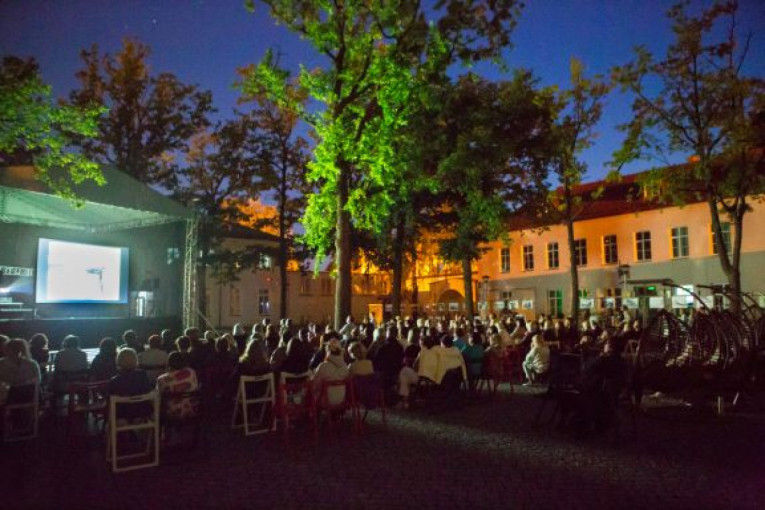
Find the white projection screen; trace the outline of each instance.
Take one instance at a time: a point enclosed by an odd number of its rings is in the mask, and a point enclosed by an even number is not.
[[[36,303],[126,303],[128,294],[128,248],[87,244],[40,238],[38,248],[36,290]]]

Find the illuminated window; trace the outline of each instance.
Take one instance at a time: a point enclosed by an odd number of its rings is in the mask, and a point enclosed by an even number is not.
[[[636,246],[636,255],[638,261],[647,261],[652,259],[651,246],[651,235],[650,231],[644,231],[642,232],[638,232],[635,234]]]
[[[604,264],[614,264],[618,263],[618,258],[617,235],[608,235],[603,237]]]
[[[577,267],[583,266],[587,266],[587,245],[585,239],[574,240],[574,253],[575,263]]]
[[[557,242],[552,242],[547,245],[547,264],[549,269],[554,269],[559,267],[559,246]]]
[[[525,245],[523,247],[523,251],[524,271],[534,271],[534,260],[533,245]]]
[[[731,252],[731,222],[721,222],[720,224],[722,235],[722,240],[728,254],[732,253]],[[714,229],[711,229],[711,234],[712,254],[718,254],[715,237]]]
[[[270,305],[269,289],[259,289],[258,294],[258,310],[260,315],[270,315],[271,310]]]
[[[258,262],[258,269],[271,269],[272,267],[272,258],[269,256],[262,254],[260,254]]]
[[[235,286],[229,286],[229,316],[241,316],[241,300],[240,289]]]
[[[672,246],[672,257],[676,258],[689,257],[689,250],[688,227],[676,227],[671,230]]]
[[[510,272],[510,248],[502,248],[500,252],[500,271],[504,273]]]

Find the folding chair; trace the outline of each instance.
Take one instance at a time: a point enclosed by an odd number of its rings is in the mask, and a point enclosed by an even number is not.
[[[244,435],[252,435],[276,430],[275,415],[274,411],[275,405],[275,394],[273,373],[260,376],[241,376],[232,419],[232,428],[244,427]],[[250,423],[250,406],[256,406],[259,410],[257,422]],[[237,423],[240,406],[242,415],[242,421]]]
[[[12,442],[36,438],[38,434],[39,400],[39,383],[34,383],[26,385],[11,386],[3,410],[3,442]]]
[[[348,377],[346,379],[335,381],[324,381],[316,400],[316,416],[317,422],[320,422],[321,412],[327,413],[329,430],[332,434],[334,417],[343,415],[346,411],[351,411],[352,421],[352,429],[354,433],[360,433],[360,415],[355,396],[354,386],[352,382],[352,378]]]
[[[159,466],[160,412],[160,403],[159,394],[155,391],[143,395],[122,397],[122,396],[111,395],[109,401],[109,415],[107,445],[107,461],[111,462],[113,472],[115,473],[150,467]],[[119,442],[120,438],[128,437],[134,434],[139,436],[141,432],[147,432],[146,447],[144,451],[136,453],[119,454]],[[146,456],[146,462],[141,463],[123,462],[132,461]],[[149,408],[152,412],[147,412]]]
[[[290,425],[290,421],[302,418],[306,418],[312,423],[314,438],[316,438],[317,430],[315,405],[310,377],[311,373],[305,372],[300,374],[281,372],[280,381],[277,391],[278,396],[276,404],[275,414],[276,418],[283,426],[283,438],[287,442]]]
[[[68,392],[67,436],[72,435],[76,421],[82,419],[85,425],[86,433],[88,429],[89,419],[92,415],[96,422],[101,421],[103,426],[106,420],[108,401],[108,390],[109,380],[103,380],[105,381],[70,383]]]

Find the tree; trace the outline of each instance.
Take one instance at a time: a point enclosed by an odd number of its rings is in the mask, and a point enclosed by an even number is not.
[[[197,86],[183,84],[172,74],[166,72],[152,77],[147,62],[150,52],[149,47],[130,39],[124,39],[122,49],[115,55],[100,55],[96,44],[80,53],[85,67],[76,73],[82,87],[69,95],[72,104],[80,106],[109,106],[109,114],[100,119],[98,126],[99,136],[91,139],[84,138],[78,141],[86,155],[102,163],[107,163],[145,183],[171,183],[176,166],[168,163],[166,154],[186,151],[191,135],[210,126],[208,116],[213,110],[211,92],[199,90]]]
[[[227,233],[227,228],[245,219],[240,206],[253,195],[253,181],[261,149],[255,121],[249,115],[239,115],[235,119],[218,124],[213,132],[198,132],[192,139],[185,157],[185,164],[178,171],[179,183],[174,189],[173,196],[197,212],[199,220],[198,242],[200,254],[197,276],[201,310],[206,310],[205,292],[208,267],[213,269],[213,274],[220,281],[232,281],[243,267],[254,266],[260,264],[263,248],[249,246],[242,250],[227,249],[222,242]]]
[[[71,186],[90,179],[102,186],[105,181],[98,164],[84,155],[72,150],[72,141],[74,137],[88,138],[96,135],[98,118],[106,111],[101,107],[83,108],[54,104],[51,87],[44,84],[39,75],[39,67],[33,59],[24,60],[13,56],[5,56],[0,71],[0,164],[33,164],[38,178],[58,193],[69,198],[76,198]],[[51,174],[52,170],[63,170],[63,174]]]
[[[472,261],[481,257],[482,245],[500,237],[506,229],[508,217],[519,213],[530,214],[544,202],[545,182],[547,175],[547,141],[550,135],[552,98],[548,91],[538,91],[530,71],[516,71],[513,80],[493,83],[471,74],[461,77],[454,87],[435,130],[444,133],[439,141],[442,158],[439,164],[438,174],[443,185],[440,190],[441,201],[437,211],[442,230],[450,233],[441,243],[441,252],[445,259],[462,263],[466,316],[473,317],[473,292]]]
[[[280,108],[274,103],[263,100],[254,114],[255,121],[260,129],[261,151],[257,173],[261,180],[259,188],[263,191],[271,192],[276,200],[276,216],[267,222],[278,231],[279,243],[278,257],[280,276],[280,318],[288,318],[287,300],[287,275],[288,263],[295,254],[295,242],[294,227],[304,212],[306,196],[311,190],[306,181],[306,168],[308,160],[307,150],[308,144],[304,138],[293,135],[298,119],[295,112]]]
[[[576,156],[591,146],[595,137],[594,128],[601,118],[604,96],[609,92],[610,86],[599,77],[588,79],[583,76],[583,64],[578,59],[572,59],[570,67],[571,81],[571,88],[558,93],[557,116],[552,138],[552,167],[559,180],[560,188],[550,193],[550,201],[554,211],[553,217],[566,226],[570,268],[571,302],[570,314],[575,321],[579,314],[579,278],[575,245],[574,224],[578,216],[583,210],[582,198],[576,191],[586,170],[586,165]],[[597,192],[591,198],[597,199]]]
[[[443,71],[458,59],[472,61],[498,57],[501,49],[506,46],[519,9],[516,0],[481,1],[469,0],[443,0],[436,3],[433,10],[443,14],[429,27],[424,8],[417,0],[324,2],[319,0],[265,1],[273,17],[304,38],[327,59],[326,67],[301,71],[300,83],[322,108],[302,115],[315,129],[318,141],[307,177],[319,187],[318,193],[310,195],[303,223],[306,230],[305,241],[322,255],[331,249],[333,236],[337,273],[335,301],[335,325],[339,327],[351,309],[351,228],[380,232],[386,211],[393,205],[387,187],[397,180],[401,166],[393,149],[397,131],[406,120],[418,90],[415,69]],[[264,89],[276,101],[285,101],[285,75],[272,67],[273,61],[266,58],[251,74],[247,87]]]
[[[688,165],[650,172],[644,184],[652,184],[663,190],[661,199],[680,205],[698,197],[708,204],[718,257],[734,296],[732,309],[740,313],[741,304],[737,296],[741,289],[740,259],[744,217],[750,209],[749,200],[765,191],[765,174],[763,170],[762,125],[765,85],[762,79],[746,76],[743,71],[751,34],[740,40],[736,25],[737,1],[716,3],[696,17],[687,15],[684,4],[677,4],[668,11],[676,38],[662,60],[656,60],[644,47],[637,48],[635,60],[613,70],[614,80],[633,95],[633,119],[622,127],[627,136],[621,149],[615,153],[615,163],[678,152],[690,156]],[[733,225],[732,246],[725,246],[720,215],[728,216]],[[646,84],[649,79],[660,86],[657,91]]]

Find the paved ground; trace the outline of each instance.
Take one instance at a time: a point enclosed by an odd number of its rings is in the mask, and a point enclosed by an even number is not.
[[[658,409],[639,419],[639,438],[629,439],[630,426],[625,426],[620,438],[578,439],[532,423],[539,401],[531,395],[537,390],[523,388],[512,399],[506,391],[490,402],[471,403],[461,410],[433,414],[421,411],[391,411],[386,430],[374,414],[365,435],[358,437],[339,436],[330,440],[323,429],[319,445],[301,438],[285,446],[278,435],[244,437],[227,428],[228,416],[218,415],[210,435],[210,451],[207,460],[165,455],[161,467],[116,475],[110,473],[100,444],[66,444],[63,428],[47,425],[40,440],[0,448],[1,508],[131,508],[419,508],[620,508],[724,509],[763,508],[765,494],[765,414],[758,412],[700,416],[683,409],[662,412]]]

